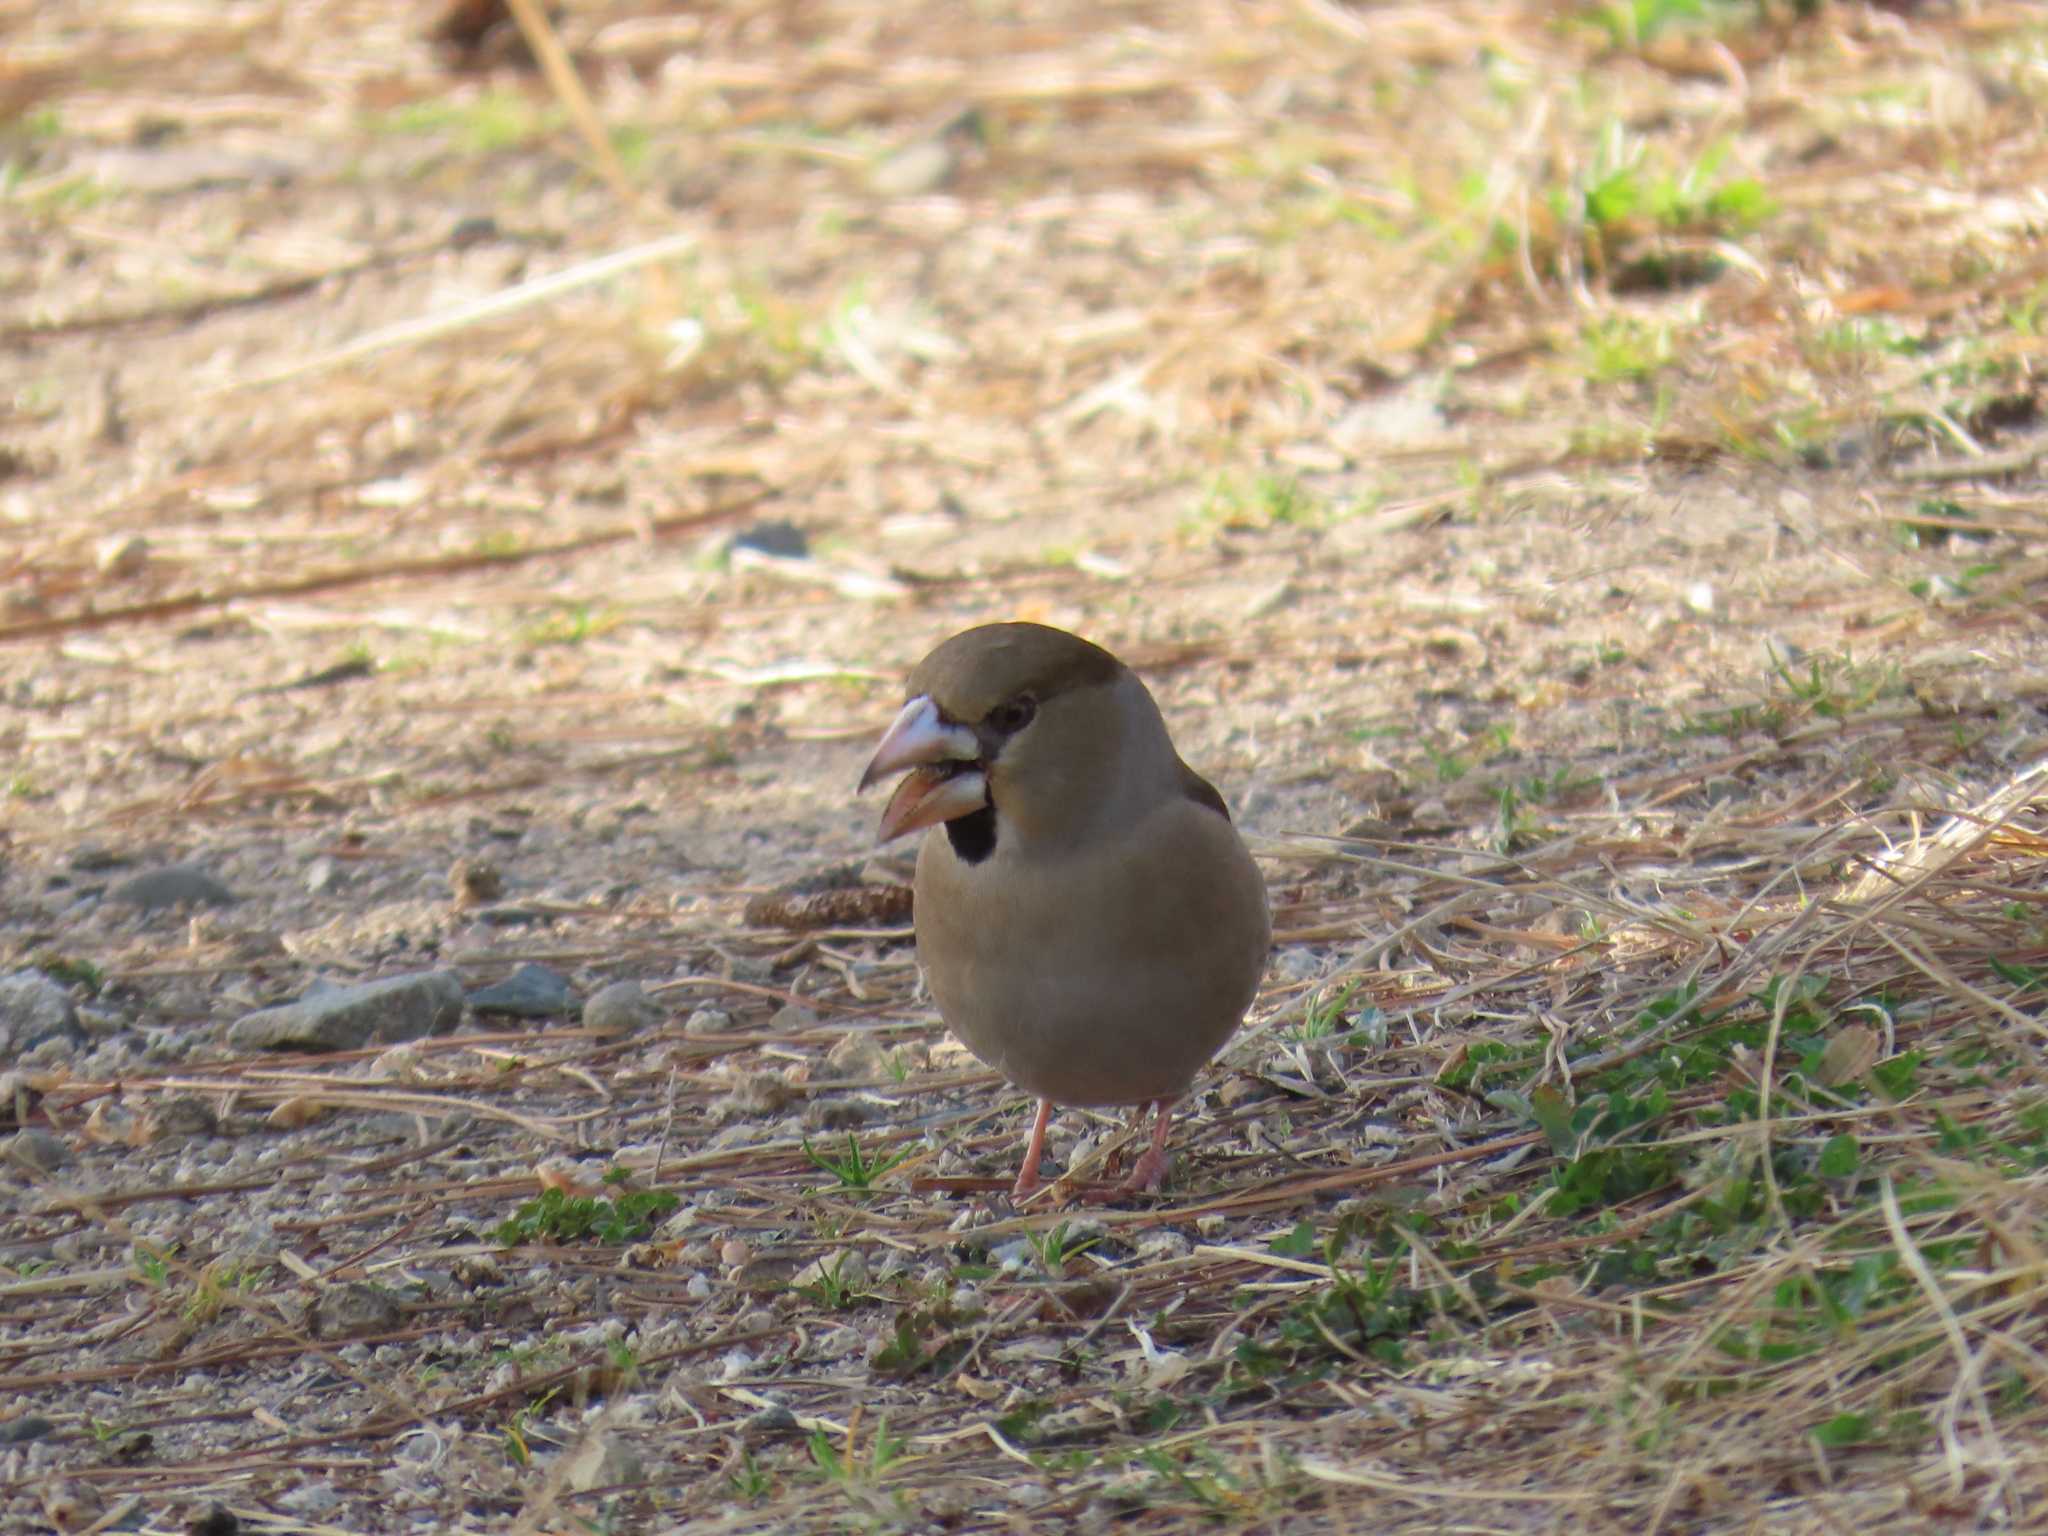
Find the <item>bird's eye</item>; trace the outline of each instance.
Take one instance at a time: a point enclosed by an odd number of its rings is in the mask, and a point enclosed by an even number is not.
[[[1036,700],[1028,694],[1024,694],[1007,701],[993,709],[988,716],[988,722],[996,730],[1004,735],[1014,734],[1028,725],[1035,716]]]

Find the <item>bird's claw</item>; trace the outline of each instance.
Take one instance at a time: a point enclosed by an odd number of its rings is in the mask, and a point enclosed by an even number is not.
[[[1119,1194],[1157,1193],[1161,1189],[1168,1171],[1169,1159],[1157,1147],[1147,1150],[1138,1160],[1131,1172],[1117,1187]]]

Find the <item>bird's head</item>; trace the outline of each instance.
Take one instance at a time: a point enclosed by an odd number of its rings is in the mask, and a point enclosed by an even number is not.
[[[1023,844],[1050,847],[1123,813],[1184,773],[1155,706],[1139,679],[1109,652],[1068,632],[1030,623],[1003,623],[972,628],[941,643],[910,675],[907,702],[884,736],[860,780],[860,788],[908,769],[884,812],[878,837],[885,842],[917,829],[945,824],[956,851],[973,863],[993,849],[999,825]]]

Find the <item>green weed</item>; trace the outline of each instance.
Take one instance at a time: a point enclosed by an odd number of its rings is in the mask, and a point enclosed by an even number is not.
[[[589,1196],[573,1196],[553,1187],[521,1205],[513,1215],[494,1229],[493,1237],[506,1248],[541,1240],[567,1244],[589,1240],[609,1247],[646,1238],[657,1222],[679,1206],[679,1198],[669,1191],[623,1191],[610,1200]],[[612,1174],[623,1174],[614,1169],[606,1177],[613,1182]]]
[[[863,1151],[850,1131],[846,1136],[847,1150],[843,1157],[819,1152],[807,1139],[802,1143],[805,1154],[817,1167],[833,1175],[839,1189],[861,1192],[871,1191],[882,1176],[915,1154],[916,1146],[907,1146],[893,1153],[876,1153],[871,1155]]]
[[[495,89],[467,99],[447,97],[410,103],[370,119],[371,130],[392,135],[442,136],[451,138],[466,152],[483,154],[522,147],[559,128],[565,120],[560,108],[543,103],[521,91]]]

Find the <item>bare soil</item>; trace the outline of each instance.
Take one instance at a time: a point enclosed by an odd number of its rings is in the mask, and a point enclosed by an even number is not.
[[[0,1528],[172,1531],[1801,1531],[2036,1528],[2048,1513],[2048,1096],[2040,1064],[2048,545],[2038,384],[2048,283],[2048,11],[2032,5],[699,4],[179,4],[0,0],[0,976],[39,972],[80,1021],[0,1066]],[[887,889],[855,778],[915,659],[958,627],[1022,616],[1085,632],[1147,676],[1187,757],[1222,788],[1270,872],[1278,944],[1253,1017],[1190,1102],[1163,1197],[1104,1203],[1114,1119],[1063,1112],[1053,1150],[1072,1183],[1020,1211],[1005,1196],[1028,1108],[945,1037],[885,894],[803,931],[754,899],[830,870]],[[314,988],[447,968],[475,989],[543,964],[581,999],[630,979],[654,1004],[626,1033],[477,1012],[428,1039],[319,1054],[235,1050],[230,1025]],[[597,1198],[671,1192],[645,1233],[498,1230],[546,1185]],[[233,904],[139,908],[121,883],[170,864],[203,869]]]

